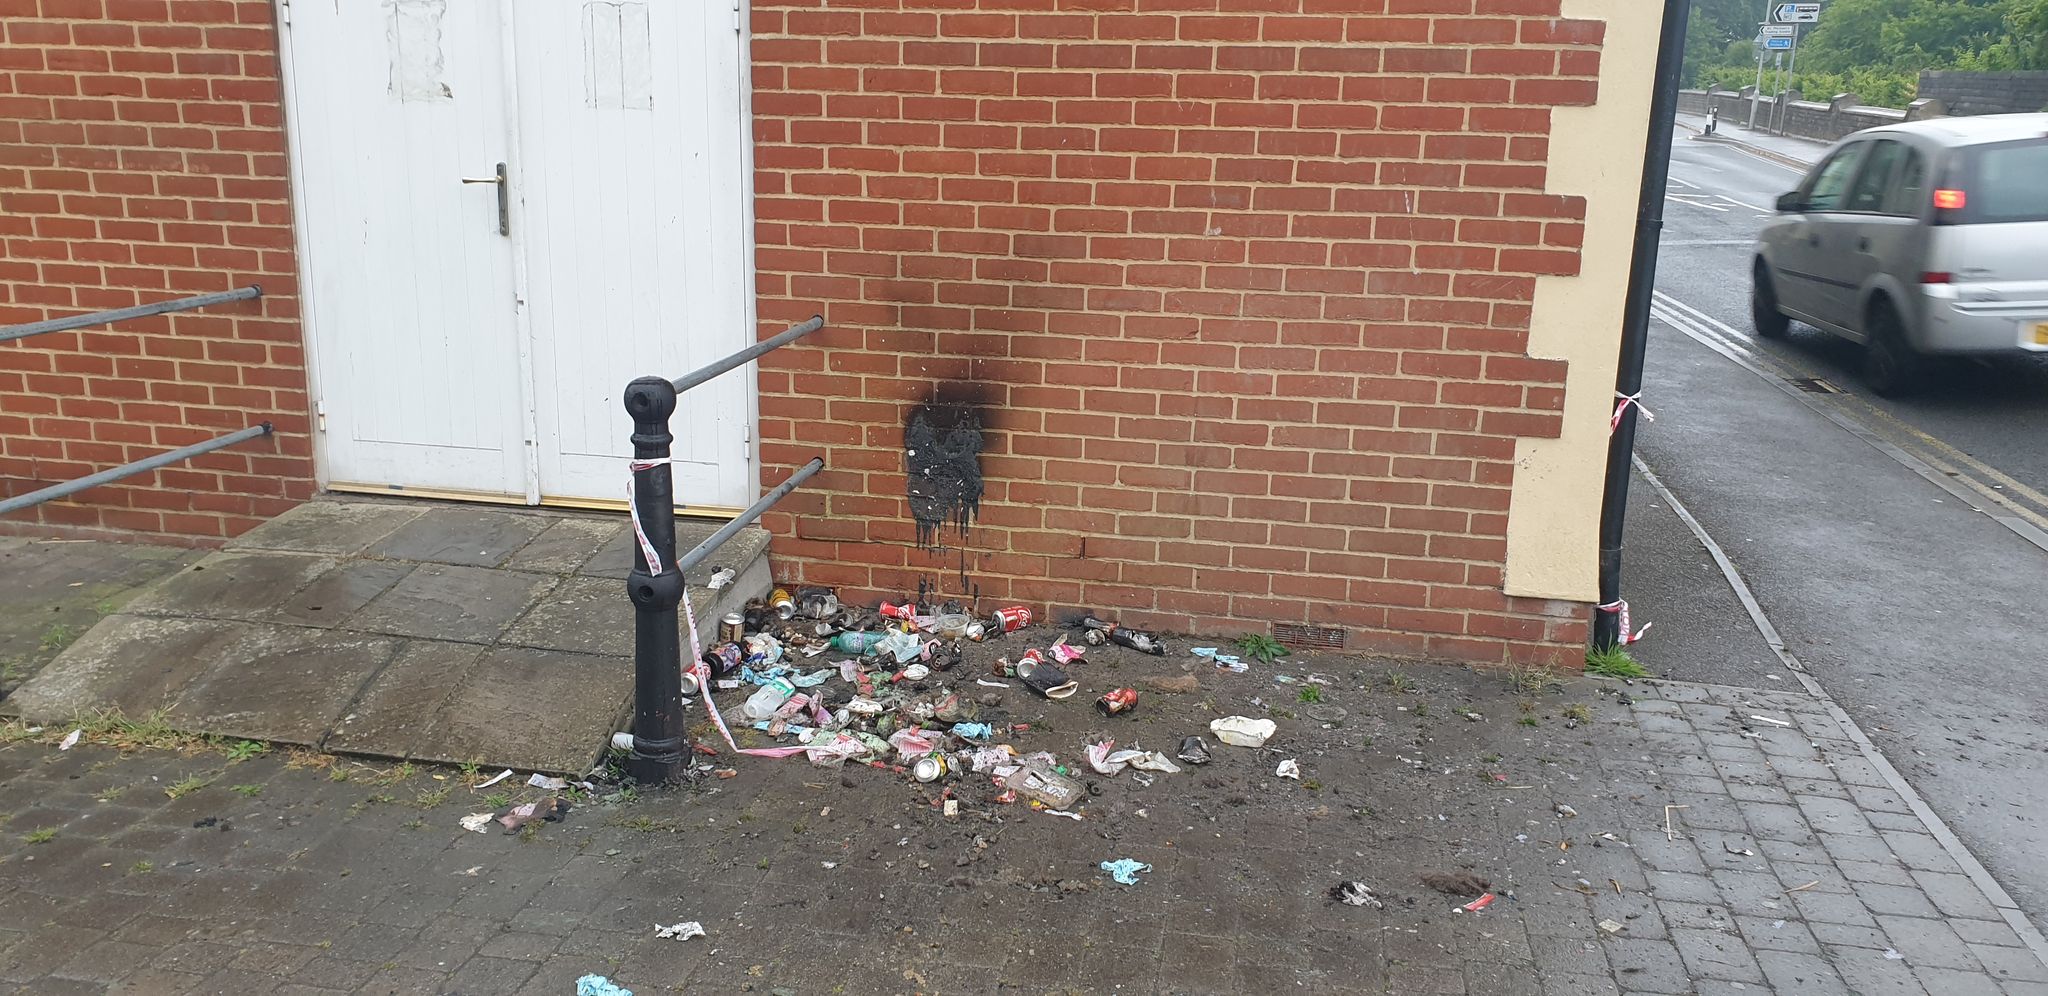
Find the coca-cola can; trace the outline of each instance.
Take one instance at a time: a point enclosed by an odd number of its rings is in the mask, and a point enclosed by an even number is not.
[[[910,603],[899,605],[883,602],[879,608],[880,614],[887,618],[902,620],[912,620],[917,614],[917,607]]]
[[[990,627],[1004,633],[1013,632],[1031,624],[1031,612],[1026,606],[1015,606],[998,610],[993,614]]]
[[[1117,715],[1134,708],[1139,695],[1135,689],[1126,687],[1113,690],[1097,699],[1097,708],[1106,715]]]

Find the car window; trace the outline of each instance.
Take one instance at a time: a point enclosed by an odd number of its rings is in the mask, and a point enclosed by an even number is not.
[[[2048,220],[2048,184],[2041,179],[2048,174],[2048,139],[2028,139],[1973,147],[1966,154],[1962,191],[1968,199],[1954,220],[1964,224],[1985,223],[2034,222]]]
[[[1816,171],[1802,200],[1806,211],[1838,211],[1841,201],[1848,185],[1869,146],[1864,141],[1841,148]]]
[[[1918,218],[1923,207],[1927,204],[1926,159],[1918,150],[1906,147],[1905,157],[1896,173],[1883,208],[1884,213]]]
[[[1902,143],[1892,140],[1877,140],[1873,146],[1842,204],[1841,210],[1852,212],[1876,212],[1882,210],[1886,194],[1896,165],[1907,150]]]

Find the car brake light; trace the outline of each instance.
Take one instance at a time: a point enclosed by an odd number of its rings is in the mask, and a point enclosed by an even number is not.
[[[1952,282],[1953,274],[1949,272],[1938,272],[1930,271],[1921,273],[1919,282],[1923,284],[1947,284]]]
[[[1948,210],[1959,210],[1964,208],[1966,204],[1966,194],[1964,190],[1950,189],[1938,189],[1933,192],[1933,204],[1937,209]]]

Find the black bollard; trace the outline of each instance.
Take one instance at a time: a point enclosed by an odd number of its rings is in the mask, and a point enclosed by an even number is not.
[[[635,610],[635,710],[629,772],[641,784],[662,784],[679,778],[687,761],[682,710],[678,607],[683,594],[683,576],[677,569],[672,472],[667,462],[673,438],[668,427],[678,399],[672,382],[656,376],[633,380],[624,393],[624,405],[636,428],[632,436],[635,464],[653,464],[633,471],[634,523],[659,564],[650,564],[647,551],[636,538],[633,566],[626,585]]]

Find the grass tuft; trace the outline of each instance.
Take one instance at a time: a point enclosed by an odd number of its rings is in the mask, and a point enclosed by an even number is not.
[[[1645,678],[1651,674],[1618,645],[1605,648],[1596,648],[1588,651],[1585,660],[1587,674],[1612,678]]]

